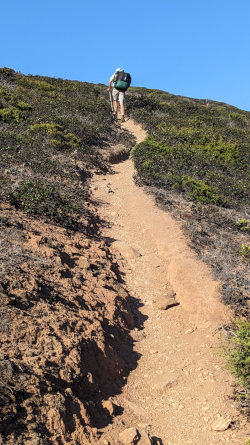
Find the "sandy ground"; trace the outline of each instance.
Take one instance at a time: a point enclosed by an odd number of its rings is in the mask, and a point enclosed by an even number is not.
[[[134,171],[132,161],[128,160],[114,166],[112,175],[96,176],[93,181],[93,194],[100,203],[100,214],[109,223],[103,232],[117,258],[127,287],[140,306],[141,318],[138,322],[141,326],[133,331],[134,349],[140,356],[136,369],[132,370],[121,393],[112,399],[115,404],[121,407],[122,414],[114,418],[112,423],[101,431],[102,435],[100,443],[118,444],[119,433],[129,427],[141,428],[155,437],[155,443],[167,445],[215,445],[227,443],[231,445],[243,444],[247,436],[247,426],[245,420],[239,416],[234,402],[231,398],[233,382],[219,353],[220,327],[230,319],[231,313],[220,301],[218,290],[219,283],[215,282],[208,267],[198,259],[190,248],[179,224],[168,213],[161,210],[155,205],[153,198],[145,193],[141,187],[136,186],[133,179]],[[133,133],[139,142],[146,138],[146,133],[130,119],[122,125]],[[160,309],[170,302],[174,303],[166,310]]]

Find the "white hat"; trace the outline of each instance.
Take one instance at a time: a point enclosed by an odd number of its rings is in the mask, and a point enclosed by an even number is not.
[[[114,71],[117,72],[121,71],[121,68],[118,68]]]

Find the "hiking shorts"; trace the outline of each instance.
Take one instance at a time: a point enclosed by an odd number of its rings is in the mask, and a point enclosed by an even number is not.
[[[124,103],[125,93],[125,91],[118,90],[115,88],[113,88],[112,94],[113,100],[117,101],[117,99],[120,103]]]

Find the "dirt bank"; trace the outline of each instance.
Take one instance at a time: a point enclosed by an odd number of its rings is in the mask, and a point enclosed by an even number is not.
[[[1,434],[0,443],[5,444],[79,444],[96,443],[95,427],[103,427],[111,421],[110,413],[103,405],[103,400],[118,393],[132,367],[136,367],[138,356],[133,350],[133,343],[129,333],[134,324],[131,308],[133,300],[125,289],[118,267],[105,243],[80,233],[68,232],[64,229],[32,219],[8,206],[1,207],[1,316],[0,320],[1,338],[0,373],[1,399]],[[128,368],[128,356],[133,359]]]

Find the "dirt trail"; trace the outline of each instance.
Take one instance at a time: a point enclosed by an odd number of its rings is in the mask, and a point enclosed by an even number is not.
[[[247,434],[244,420],[239,419],[234,402],[228,398],[232,392],[232,378],[223,368],[223,363],[216,351],[218,340],[218,327],[230,319],[230,311],[220,302],[218,292],[218,283],[214,281],[207,266],[200,261],[191,250],[179,224],[168,213],[157,208],[152,197],[148,195],[133,182],[134,169],[132,161],[128,160],[114,166],[114,174],[102,177],[97,176],[93,182],[93,190],[95,197],[100,203],[100,214],[110,223],[103,234],[108,239],[124,274],[124,279],[131,295],[139,301],[143,324],[143,330],[135,329],[132,334],[135,342],[134,349],[140,356],[137,368],[131,372],[121,394],[112,401],[123,408],[122,415],[114,418],[113,423],[104,429],[102,439],[103,443],[117,444],[119,433],[129,427],[136,427],[148,431],[151,435],[162,439],[163,445],[177,445],[190,444],[194,445],[243,444]],[[135,135],[139,143],[147,134],[137,125],[130,120],[122,125]],[[167,310],[159,309],[167,297],[175,295],[178,304]],[[219,428],[225,431],[214,431]]]

